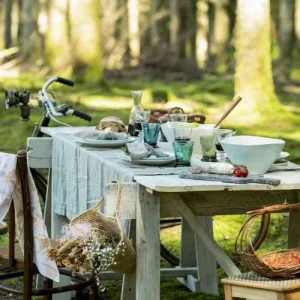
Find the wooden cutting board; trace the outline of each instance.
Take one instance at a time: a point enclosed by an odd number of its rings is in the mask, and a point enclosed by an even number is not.
[[[178,174],[179,177],[184,178],[197,180],[214,181],[219,181],[227,183],[244,184],[251,183],[255,183],[266,184],[276,186],[280,184],[280,179],[268,178],[264,177],[261,175],[250,175],[247,177],[236,177],[232,175],[225,175],[213,174],[205,173],[195,174],[184,172]]]

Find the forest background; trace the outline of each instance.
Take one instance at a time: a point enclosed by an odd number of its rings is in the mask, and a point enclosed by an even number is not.
[[[24,88],[36,95],[45,80],[55,75],[72,79],[76,84],[74,88],[52,85],[58,104],[66,103],[93,116],[92,125],[96,125],[103,116],[118,115],[126,124],[132,104],[130,90],[141,88],[144,92],[142,102],[145,109],[181,107],[188,112],[204,113],[209,124],[215,122],[238,94],[244,99],[225,122],[223,126],[236,129],[239,134],[250,134],[281,138],[287,142],[284,151],[290,152],[290,161],[300,164],[300,133],[298,129],[300,124],[300,106],[299,102],[300,84],[300,0],[0,0],[0,88],[10,90],[15,87],[20,90]],[[15,152],[26,145],[26,139],[40,115],[40,110],[32,111],[30,122],[19,122],[19,109],[5,110],[3,92],[3,103],[0,108],[0,151]],[[215,229],[216,238],[228,252],[232,252],[232,242],[243,220],[235,217],[230,221],[221,217],[214,219],[219,222],[221,230]],[[174,281],[169,281],[162,288],[162,299],[209,299],[204,295],[189,293]],[[286,227],[277,219],[270,231],[275,249],[285,240]],[[63,120],[73,125],[88,125],[81,120],[68,117]],[[117,291],[111,298],[118,299]],[[170,289],[174,290],[174,294],[170,295]],[[274,243],[275,236],[279,243]]]

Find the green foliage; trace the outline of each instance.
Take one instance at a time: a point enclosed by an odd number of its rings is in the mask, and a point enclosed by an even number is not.
[[[140,89],[151,91],[167,91],[171,96],[165,107],[170,108],[176,106],[182,106],[186,111],[204,112],[207,118],[207,123],[211,123],[218,119],[224,111],[224,107],[229,105],[232,100],[233,90],[233,83],[231,79],[215,77],[211,76],[202,80],[173,82],[169,83],[159,81],[131,80],[112,80],[105,84],[78,84],[71,88],[57,84],[53,85],[53,91],[59,104],[66,102],[72,105],[75,109],[83,111],[93,116],[92,126],[96,125],[102,117],[109,115],[118,116],[127,124],[129,112],[132,106],[131,90]],[[300,163],[300,135],[297,130],[300,124],[300,107],[298,99],[298,90],[281,88],[277,94],[283,106],[290,114],[269,114],[254,126],[250,126],[246,123],[238,123],[229,116],[222,127],[231,127],[237,130],[239,134],[247,134],[260,135],[281,138],[286,141],[285,151],[290,153],[290,160],[296,163]],[[0,151],[15,153],[20,148],[24,148],[26,144],[26,139],[30,134],[35,123],[39,120],[41,111],[32,111],[31,120],[27,122],[19,122],[19,108],[12,108],[8,111],[4,109],[3,101],[0,110]],[[234,242],[238,232],[245,220],[245,216],[214,216],[215,238],[224,250],[231,256],[234,251]],[[161,282],[161,299],[194,299],[219,300],[223,299],[223,287],[219,282],[220,297],[198,293],[192,293],[174,279]],[[287,226],[287,220],[279,214],[272,217],[272,221],[268,235],[261,249],[262,252],[272,251],[286,246]],[[28,75],[23,75],[22,78],[11,80],[0,79],[0,87],[8,89],[14,87],[27,89],[36,94],[44,81],[43,78],[36,79]],[[172,247],[179,253],[179,238],[180,228],[175,227],[161,233],[165,243]],[[110,299],[120,299],[120,292],[121,286],[120,282],[105,282]],[[72,117],[65,117],[62,121],[75,126],[87,126],[86,122],[80,119]],[[148,91],[142,101],[146,109],[151,109],[158,105],[146,99]],[[219,280],[226,275],[219,269]],[[162,261],[162,267],[169,267],[167,263]]]

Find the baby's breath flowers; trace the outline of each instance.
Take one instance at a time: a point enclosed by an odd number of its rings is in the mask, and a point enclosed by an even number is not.
[[[57,247],[48,249],[48,254],[49,258],[55,260],[58,266],[65,266],[69,268],[74,272],[80,272],[84,274],[91,269],[94,272],[97,285],[100,289],[101,286],[100,281],[100,272],[108,270],[109,268],[117,265],[116,257],[125,256],[125,246],[124,242],[115,240],[99,234],[99,230],[95,230],[89,223],[78,223],[71,226],[67,224],[63,225]]]
[[[89,250],[90,254],[91,261],[96,280],[97,285],[100,286],[100,272],[108,270],[112,266],[117,265],[116,258],[117,256],[126,254],[125,253],[124,245],[125,246],[124,242],[106,241],[105,239],[99,239],[93,241],[87,245]]]

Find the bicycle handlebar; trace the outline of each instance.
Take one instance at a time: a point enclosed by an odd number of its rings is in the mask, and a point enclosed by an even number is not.
[[[80,118],[85,120],[89,122],[93,119],[92,118],[90,115],[84,113],[77,110],[73,110],[72,116],[73,115]]]
[[[43,103],[46,107],[50,115],[54,117],[60,117],[66,115],[73,115],[87,121],[91,121],[92,117],[87,114],[84,113],[76,110],[70,109],[63,113],[59,112],[58,113],[53,104],[53,100],[48,96],[47,88],[54,82],[58,82],[69,86],[74,86],[74,82],[68,79],[67,79],[60,77],[52,77],[46,82],[42,88],[42,94],[43,100],[42,98]]]

